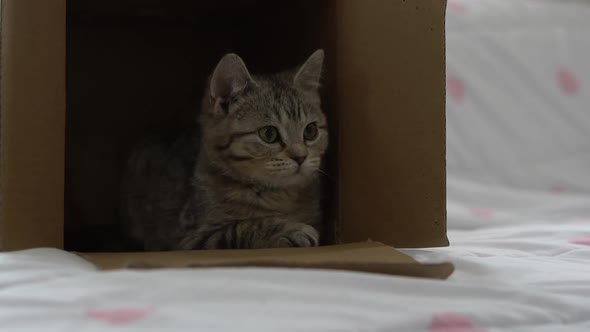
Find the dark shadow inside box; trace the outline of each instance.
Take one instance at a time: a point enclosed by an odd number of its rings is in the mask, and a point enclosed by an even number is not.
[[[336,157],[338,137],[336,115],[333,111],[335,103],[335,26],[332,1],[293,0],[287,1],[250,0],[206,2],[182,0],[171,1],[107,0],[78,0],[67,3],[67,88],[65,198],[65,249],[77,251],[126,251],[138,249],[122,235],[119,219],[120,183],[126,159],[132,148],[144,137],[157,132],[177,132],[195,127],[206,78],[223,55],[231,51],[239,54],[252,72],[271,72],[292,68],[300,64],[316,49],[324,48],[327,56],[323,92],[323,105],[330,122],[331,147],[326,158],[326,198],[325,205],[327,229],[323,237],[325,243],[335,243],[335,233],[337,180]]]

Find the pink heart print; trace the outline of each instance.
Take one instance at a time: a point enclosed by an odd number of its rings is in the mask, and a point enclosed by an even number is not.
[[[464,14],[465,12],[465,5],[462,3],[458,1],[449,0],[447,4],[447,6],[448,10],[456,14]]]
[[[153,312],[153,308],[118,308],[116,309],[89,309],[86,313],[87,317],[92,319],[106,322],[112,325],[123,325],[131,323],[140,320],[144,318]]]
[[[579,88],[579,82],[575,75],[569,70],[565,68],[559,68],[556,74],[556,78],[559,85],[562,91],[566,94],[570,95],[574,95],[578,92]]]
[[[581,245],[590,246],[590,236],[585,236],[587,237],[580,237],[572,239],[568,242],[575,244]]]
[[[449,76],[447,82],[447,89],[448,93],[452,100],[453,100],[457,103],[462,103],[464,99],[465,90],[463,82],[460,78],[452,76]]]
[[[553,193],[561,193],[565,192],[565,188],[562,186],[558,185],[554,185],[549,188],[549,191]]]
[[[493,215],[493,211],[486,209],[478,208],[474,208],[470,210],[470,213],[474,216],[485,219],[491,218]]]
[[[484,330],[476,326],[469,318],[464,315],[458,313],[451,312],[447,313],[443,313],[434,315],[431,321],[429,328],[429,332],[485,332]]]

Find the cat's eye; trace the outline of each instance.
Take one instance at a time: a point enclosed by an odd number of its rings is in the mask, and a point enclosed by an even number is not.
[[[303,135],[305,140],[307,141],[311,141],[317,138],[318,134],[318,128],[316,123],[310,123],[305,127]]]
[[[267,126],[258,130],[258,134],[261,139],[265,142],[271,144],[278,142],[279,138],[279,133],[277,128],[273,126]]]

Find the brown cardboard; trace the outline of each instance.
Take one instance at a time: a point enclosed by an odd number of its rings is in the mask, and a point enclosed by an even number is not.
[[[2,6],[1,101],[0,109],[1,143],[1,173],[0,248],[12,250],[44,246],[61,247],[63,243],[63,218],[65,115],[65,0],[26,0],[8,1],[4,0]]]
[[[116,269],[129,267],[134,268],[181,268],[188,267],[197,268],[242,267],[273,267],[286,268],[343,270],[350,271],[441,279],[445,279],[453,272],[453,267],[450,263],[432,264],[418,264],[414,259],[380,243],[370,242],[344,245],[327,246],[315,248],[243,250],[192,251],[176,252],[141,253],[97,253],[80,255],[104,270]]]
[[[64,219],[92,237],[91,227],[116,224],[117,185],[121,164],[133,143],[154,125],[173,126],[177,119],[192,120],[194,109],[180,110],[182,98],[198,101],[202,80],[225,51],[236,51],[243,56],[252,71],[271,71],[296,65],[316,48],[325,48],[327,56],[324,102],[330,123],[332,146],[326,168],[331,177],[331,209],[327,209],[333,228],[331,243],[353,243],[371,239],[398,247],[447,246],[445,213],[444,24],[445,0],[406,0],[338,0],[312,1],[226,0],[214,3],[183,0],[171,2],[145,2],[132,0],[74,1],[56,0],[2,0],[2,39],[0,96],[0,250],[14,250],[45,246],[64,248]],[[188,255],[208,264],[250,264],[378,270],[399,274],[423,275],[422,269],[430,269],[398,255],[394,249],[372,248],[385,256],[371,252],[349,262],[339,254],[316,262],[311,257],[321,257],[329,247],[300,250],[170,253],[142,253],[140,257],[176,259]],[[244,26],[211,30],[211,20],[219,22],[227,14]],[[89,259],[119,260],[136,254],[94,254]],[[278,257],[292,257],[293,261],[274,260]],[[64,207],[64,187],[68,204]],[[67,233],[70,240],[79,235]]]
[[[448,246],[446,237],[445,140],[445,107],[444,22],[445,2],[440,0],[416,1],[349,0],[338,2],[338,34],[337,103],[340,138],[339,151],[339,195],[340,239],[344,242],[362,241],[368,238],[398,247]]]

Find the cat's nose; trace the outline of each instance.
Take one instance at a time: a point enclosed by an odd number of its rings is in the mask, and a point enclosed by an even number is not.
[[[302,165],[306,159],[308,152],[306,147],[302,144],[293,144],[288,148],[287,152],[290,158],[298,163],[298,165]]]
[[[306,156],[301,156],[297,157],[291,157],[292,159],[298,163],[298,165],[302,165],[306,159]]]

